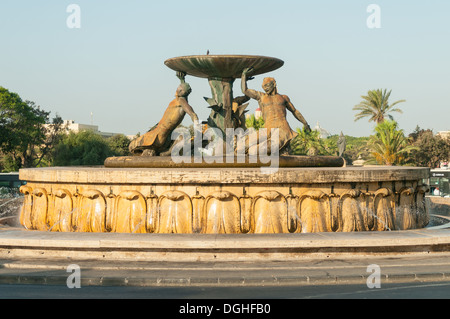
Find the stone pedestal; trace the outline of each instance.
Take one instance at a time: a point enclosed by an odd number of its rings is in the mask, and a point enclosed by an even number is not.
[[[26,229],[35,230],[71,232],[169,233],[230,234],[375,231],[386,230],[402,230],[426,227],[429,217],[424,198],[426,188],[421,181],[428,177],[429,169],[398,167],[371,167],[301,168],[285,167],[272,174],[262,174],[260,168],[147,168],[59,167],[53,168],[23,169],[19,178],[28,182],[20,191],[26,196],[20,217],[21,223]]]

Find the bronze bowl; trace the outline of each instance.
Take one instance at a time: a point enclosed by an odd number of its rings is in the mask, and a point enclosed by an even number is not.
[[[273,71],[283,66],[284,62],[277,58],[261,56],[241,55],[194,55],[192,56],[185,56],[172,58],[165,61],[165,65],[176,71],[182,71],[189,75],[202,78],[240,78],[244,69],[247,68],[253,68],[249,75],[257,75]]]

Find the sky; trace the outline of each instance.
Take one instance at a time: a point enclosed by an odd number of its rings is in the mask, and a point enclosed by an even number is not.
[[[163,64],[166,59],[179,56],[205,54],[238,54],[276,57],[284,61],[283,68],[256,77],[248,83],[250,88],[262,91],[261,85],[264,77],[269,76],[276,78],[279,93],[287,95],[313,128],[318,124],[333,134],[343,134],[360,137],[373,134],[374,124],[365,119],[354,122],[356,112],[353,108],[369,90],[378,89],[392,90],[390,101],[407,100],[399,105],[404,114],[392,113],[401,128],[409,135],[417,126],[436,132],[450,130],[450,0],[419,1],[415,0],[318,0],[314,1],[286,0],[271,1],[235,0],[148,1],[140,0],[0,0],[0,85],[39,105],[45,110],[77,123],[98,125],[101,131],[128,134],[144,133],[160,120],[179,83],[174,71]],[[201,120],[207,120],[210,110],[203,97],[211,97],[211,91],[206,79],[187,76],[193,91],[189,97],[189,102]],[[80,7],[79,28],[70,28],[67,22],[73,12],[66,10],[71,3]],[[289,113],[288,120],[293,129],[303,126]],[[377,17],[367,8],[375,3],[381,11]],[[367,21],[378,18],[379,28],[369,28]],[[233,88],[235,97],[241,95],[239,78]],[[252,114],[259,104],[252,100],[248,108]],[[186,115],[183,125],[191,125],[191,119]]]

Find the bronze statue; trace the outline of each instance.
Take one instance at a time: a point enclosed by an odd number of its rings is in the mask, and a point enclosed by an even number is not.
[[[341,132],[339,138],[337,142],[338,149],[339,153],[339,157],[342,157],[346,149],[346,139],[342,131]]]
[[[133,140],[129,145],[129,149],[132,154],[138,155],[155,156],[169,149],[172,143],[171,136],[172,133],[184,119],[186,113],[190,116],[195,125],[199,125],[198,118],[192,107],[188,104],[187,97],[192,91],[190,85],[184,81],[186,74],[182,72],[177,72],[177,76],[181,82],[176,91],[175,99],[170,102],[162,118],[156,126],[143,135]]]
[[[286,109],[290,111],[294,116],[298,120],[302,123],[307,131],[311,131],[310,127],[302,115],[294,106],[286,95],[280,95],[277,90],[275,78],[264,78],[262,86],[265,92],[260,92],[247,88],[247,77],[250,72],[251,74],[251,68],[245,68],[242,74],[241,81],[241,87],[242,91],[245,95],[258,101],[264,121],[264,126],[267,130],[268,139],[272,128],[279,128],[279,147],[280,151],[288,148],[290,141],[299,134],[292,130],[287,121],[286,116]]]

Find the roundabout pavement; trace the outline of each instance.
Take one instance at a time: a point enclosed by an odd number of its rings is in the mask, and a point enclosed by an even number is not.
[[[450,281],[450,224],[416,230],[376,232],[261,235],[209,235],[151,234],[89,233],[67,233],[28,231],[20,227],[0,226],[0,284],[27,284],[66,285],[73,269],[79,269],[81,286],[265,286],[356,284],[366,284],[376,276],[384,283],[428,281]]]

